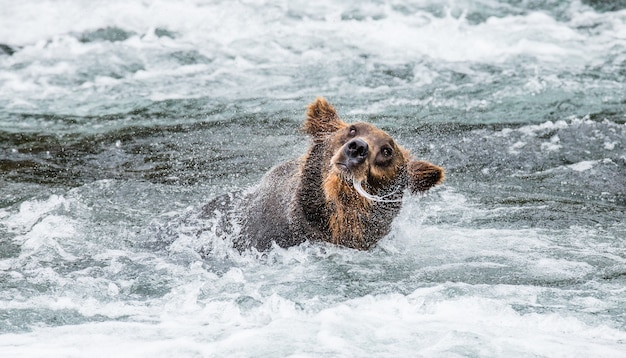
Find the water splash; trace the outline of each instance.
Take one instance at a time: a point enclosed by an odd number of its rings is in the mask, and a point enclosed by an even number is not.
[[[373,195],[366,192],[362,185],[362,181],[353,179],[353,186],[358,193],[363,197],[369,200],[377,202],[385,202],[389,203],[394,202],[402,202],[402,199],[385,199],[397,195],[397,192],[395,192],[382,196]]]

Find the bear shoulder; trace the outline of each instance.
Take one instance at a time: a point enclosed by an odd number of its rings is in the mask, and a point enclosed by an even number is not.
[[[259,185],[253,188],[246,194],[241,206],[241,215],[243,219],[240,240],[235,243],[238,248],[243,249],[253,247],[260,251],[268,250],[274,242],[282,247],[294,246],[305,240],[294,236],[291,221],[292,204],[299,184],[301,163],[301,159],[294,159],[274,166],[263,177]]]

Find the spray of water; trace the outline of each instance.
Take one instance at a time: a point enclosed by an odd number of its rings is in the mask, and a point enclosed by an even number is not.
[[[400,202],[402,201],[401,197],[400,199],[384,199],[396,194],[396,190],[392,193],[382,196],[373,195],[366,192],[362,186],[362,181],[354,179],[353,180],[353,185],[355,189],[360,195],[369,200],[379,202]]]

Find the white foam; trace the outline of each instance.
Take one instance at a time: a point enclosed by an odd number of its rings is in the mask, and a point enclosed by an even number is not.
[[[75,256],[69,253],[59,244],[58,240],[71,238],[76,235],[75,222],[69,218],[53,215],[48,215],[32,227],[28,233],[15,237],[13,241],[21,242],[21,253],[20,258],[41,252],[43,250],[51,250],[58,255],[64,260],[69,261],[77,260]]]
[[[22,357],[36,356],[45,351],[46,356],[234,356],[270,355],[289,356],[371,356],[373,351],[382,356],[447,355],[471,355],[488,356],[600,354],[607,357],[619,357],[623,350],[626,333],[610,325],[610,320],[596,321],[594,313],[615,309],[622,293],[603,291],[608,297],[602,304],[583,293],[575,293],[576,299],[571,301],[572,290],[525,284],[473,284],[449,282],[453,280],[472,279],[471,271],[485,277],[490,272],[499,272],[526,280],[578,280],[596,269],[581,259],[586,255],[564,258],[561,254],[572,252],[558,235],[535,229],[477,229],[463,226],[463,222],[490,215],[503,208],[484,208],[449,188],[434,192],[437,200],[408,200],[393,235],[383,240],[379,248],[367,253],[328,245],[307,244],[289,249],[275,249],[262,259],[243,255],[220,273],[206,267],[207,263],[228,259],[228,255],[179,264],[149,252],[134,253],[130,250],[100,250],[92,259],[110,263],[95,275],[86,270],[64,275],[49,267],[33,265],[27,273],[28,282],[56,287],[60,293],[27,297],[17,300],[0,299],[0,308],[7,310],[42,310],[75,312],[87,318],[102,319],[106,322],[34,328],[32,332],[0,335],[0,351],[9,356]],[[150,275],[174,281],[169,291],[161,296],[136,299],[128,293],[138,279],[130,274],[128,262],[146,267]],[[43,213],[43,218],[24,235],[60,240],[60,236],[42,230],[63,222],[63,217]],[[580,251],[585,252],[587,232],[572,231],[566,235],[576,237]],[[177,244],[195,247],[186,236]],[[449,223],[425,224],[437,220],[438,215]],[[396,287],[412,288],[404,294],[398,293]],[[181,247],[176,246],[171,253],[180,253]],[[186,226],[181,234],[195,228]],[[427,204],[428,211],[418,209]]]
[[[542,258],[533,263],[530,273],[535,277],[552,280],[564,280],[583,277],[593,271],[593,267],[585,262],[570,261],[564,259]]]
[[[293,87],[292,69],[336,65],[365,54],[379,63],[391,66],[413,63],[413,79],[403,79],[413,86],[426,86],[435,82],[440,74],[425,62],[441,63],[444,68],[467,74],[480,83],[484,74],[474,70],[467,63],[499,64],[521,56],[527,56],[569,72],[582,71],[591,64],[601,63],[612,49],[625,45],[620,34],[626,31],[626,26],[620,13],[596,13],[576,3],[570,5],[571,21],[560,21],[544,12],[529,11],[522,15],[505,15],[477,23],[470,23],[462,13],[438,16],[418,7],[408,14],[396,9],[390,4],[371,5],[367,13],[378,14],[358,20],[341,19],[342,14],[353,11],[352,5],[320,0],[314,8],[307,4],[264,2],[230,2],[208,3],[200,1],[171,2],[159,1],[146,3],[139,0],[98,3],[66,0],[62,2],[41,0],[5,4],[0,23],[0,43],[24,47],[6,60],[9,67],[13,64],[28,64],[9,71],[0,71],[0,97],[11,107],[33,107],[35,99],[74,99],[84,105],[90,97],[120,99],[129,94],[157,100],[206,96],[207,83],[211,84],[212,96],[240,93],[242,87],[250,91],[267,91],[270,87],[279,97],[307,90]],[[82,33],[111,27],[134,33],[128,39],[114,43],[101,41],[82,43],[75,38]],[[563,87],[564,81],[553,73],[540,73],[516,94],[539,93],[548,87]],[[328,83],[344,92],[385,91],[389,89],[357,85],[342,75],[333,74]],[[206,58],[210,64],[181,64],[165,58],[175,51],[195,51]],[[493,98],[468,98],[463,100],[441,97],[432,103],[481,108],[487,106]],[[588,34],[577,29],[580,24],[604,24]],[[60,84],[61,80],[80,82],[81,92]],[[175,34],[175,39],[154,34],[157,29],[165,29]],[[124,68],[126,64],[139,65],[137,71]],[[166,87],[158,78],[173,78]],[[581,86],[573,80],[566,85]]]
[[[7,227],[8,231],[14,233],[25,233],[31,230],[35,224],[49,213],[58,210],[67,211],[71,202],[64,197],[56,195],[51,195],[47,200],[31,200],[21,203],[18,211],[10,214],[5,213],[3,222]]]
[[[444,355],[514,356],[519,355],[559,356],[596,355],[621,358],[626,332],[606,326],[584,323],[573,315],[521,313],[511,308],[511,303],[533,306],[544,289],[535,287],[497,286],[492,290],[460,284],[450,283],[419,289],[408,295],[390,294],[370,295],[329,305],[321,310],[310,311],[299,308],[297,302],[272,294],[260,305],[244,313],[230,302],[210,301],[189,311],[162,315],[159,323],[139,322],[105,322],[36,330],[32,333],[0,336],[0,350],[12,357],[34,356],[42,352],[51,357],[71,355],[100,357],[111,356],[127,356],[140,357],[174,355],[182,357],[202,355],[226,356],[235,354],[245,356],[263,354],[287,356],[329,355],[344,356],[370,356],[374,351],[383,356]],[[458,297],[448,295],[455,291],[465,291],[466,295]],[[585,301],[591,306],[597,302]]]
[[[521,149],[527,145],[527,142],[522,141],[518,141],[514,143],[508,148],[508,153],[516,155],[520,153],[520,149]]]
[[[563,147],[559,144],[560,140],[560,139],[558,135],[553,135],[555,136],[552,136],[549,142],[547,142],[541,143],[541,150],[547,152],[554,152],[558,151]]]
[[[582,161],[577,163],[569,165],[567,167],[575,171],[581,172],[586,171],[592,169],[595,164],[597,164],[597,161]]]
[[[540,124],[526,125],[521,127],[516,130],[528,136],[535,136],[539,133],[554,130],[564,129],[568,128],[570,124],[564,120],[560,120],[555,122],[551,121],[547,121]]]

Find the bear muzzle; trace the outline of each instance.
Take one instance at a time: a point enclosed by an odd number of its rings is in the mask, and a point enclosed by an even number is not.
[[[345,163],[347,165],[348,169],[352,170],[364,163],[368,156],[369,152],[369,147],[367,143],[359,138],[356,138],[351,140],[344,145],[343,151],[346,158]]]
[[[354,138],[343,145],[336,153],[331,160],[332,166],[337,174],[351,184],[353,180],[364,181],[367,179],[367,174],[369,170],[368,158],[370,154],[369,145],[364,139]]]

